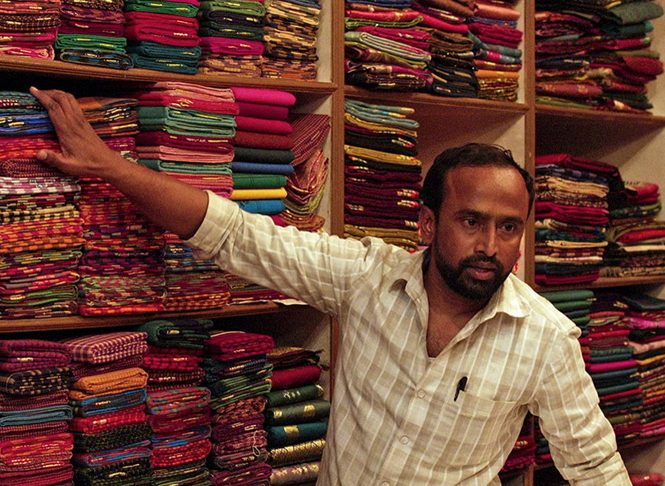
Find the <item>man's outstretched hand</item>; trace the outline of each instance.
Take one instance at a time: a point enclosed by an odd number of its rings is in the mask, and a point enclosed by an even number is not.
[[[60,143],[62,153],[45,150],[38,151],[37,158],[45,163],[54,167],[67,174],[75,176],[90,176],[106,178],[110,175],[109,170],[113,168],[114,163],[124,162],[123,158],[105,145],[85,118],[80,106],[76,99],[69,93],[58,90],[40,90],[31,86],[30,93],[46,108]]]

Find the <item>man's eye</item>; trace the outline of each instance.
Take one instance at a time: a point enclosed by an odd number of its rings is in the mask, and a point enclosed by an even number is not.
[[[476,219],[472,218],[465,218],[464,220],[464,224],[469,227],[473,227],[477,225],[478,224]]]
[[[508,233],[512,233],[516,231],[517,227],[515,224],[511,223],[505,223],[507,224],[503,224],[501,229],[505,232]]]

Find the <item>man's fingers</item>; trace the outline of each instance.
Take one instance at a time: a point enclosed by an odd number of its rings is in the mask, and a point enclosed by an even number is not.
[[[51,151],[45,150],[39,150],[36,156],[39,161],[43,162],[48,165],[53,167],[60,168],[65,164],[65,160],[63,155],[59,153]]]

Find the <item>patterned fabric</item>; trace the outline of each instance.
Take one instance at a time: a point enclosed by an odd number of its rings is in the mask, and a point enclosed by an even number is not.
[[[137,332],[125,331],[78,337],[63,341],[71,353],[74,361],[95,364],[107,363],[131,356],[142,354],[147,350],[147,344],[146,342],[147,334],[143,332]]]
[[[207,343],[207,347],[212,356],[216,359],[222,361],[227,361],[264,354],[270,351],[274,348],[274,341],[271,336],[253,333],[249,333],[240,331],[230,331],[213,334]]]

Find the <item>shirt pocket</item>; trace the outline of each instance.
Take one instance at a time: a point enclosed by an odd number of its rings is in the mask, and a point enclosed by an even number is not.
[[[461,392],[457,400],[446,403],[444,407],[445,422],[450,425],[441,432],[446,435],[445,446],[442,452],[442,460],[446,463],[457,466],[480,465],[488,462],[499,453],[514,428],[521,426],[520,407],[519,403],[493,400],[476,396],[466,392]]]

